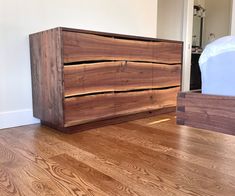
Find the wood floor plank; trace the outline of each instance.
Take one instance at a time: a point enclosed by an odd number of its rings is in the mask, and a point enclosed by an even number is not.
[[[214,145],[220,145],[224,143],[226,143],[226,147],[227,145],[230,150],[234,150],[230,148],[231,146],[235,147],[235,143],[234,142],[229,135],[224,134],[215,132],[212,131],[199,129],[185,126],[182,126],[176,125],[176,117],[174,113],[170,113],[162,115],[147,118],[141,119],[134,121],[133,122],[133,123],[156,128],[163,130],[167,133],[168,132],[172,132],[180,134],[186,137],[187,136],[197,139],[197,142],[203,142],[207,144]],[[160,121],[163,120],[168,120],[164,122]]]
[[[133,131],[139,133],[137,134],[145,135],[149,136],[153,138],[158,138],[157,141],[159,141],[163,144],[167,146],[171,146],[172,147],[177,148],[179,145],[178,141],[174,139],[176,138],[180,138],[181,142],[181,146],[184,145],[184,149],[182,150],[186,152],[186,153],[190,152],[190,154],[196,155],[200,154],[201,157],[208,158],[210,159],[211,156],[215,157],[216,156],[221,159],[221,158],[225,160],[223,161],[229,162],[231,159],[233,164],[235,160],[235,157],[230,156],[235,154],[235,149],[228,148],[231,150],[227,150],[226,146],[225,145],[222,149],[221,147],[221,143],[220,145],[211,145],[213,144],[208,145],[208,143],[204,142],[200,142],[196,139],[186,134],[179,134],[179,132],[173,132],[169,133],[164,130],[162,130],[162,127],[152,127],[134,124],[132,123],[128,123],[124,124],[121,124],[116,126],[118,130],[121,128],[128,130],[128,132]],[[207,148],[207,150],[206,151],[203,149]]]
[[[214,171],[215,167],[209,168],[205,164],[209,160],[204,160],[201,165],[196,162],[191,156],[171,148],[157,144],[154,142],[149,141],[145,138],[143,136],[141,141],[138,137],[134,137],[133,134],[128,136],[128,131],[119,129],[117,134],[116,129],[112,130],[109,127],[109,131],[105,131],[104,137],[116,139],[120,146],[123,141],[128,141],[129,145],[132,144],[138,148],[138,152],[139,156],[143,159],[147,154],[147,160],[151,163],[155,164],[159,170],[164,170],[164,168],[160,169],[162,165],[166,166],[168,170],[169,170],[181,160],[183,160],[180,165],[177,169],[177,172],[184,173],[184,176],[188,172],[193,174],[196,178],[201,180],[205,184],[210,181],[212,183],[219,184],[225,188],[228,184],[232,191],[235,187],[235,177],[229,175],[225,175],[217,170],[216,174]]]
[[[13,175],[5,168],[1,166],[0,169],[0,194],[1,196],[6,195],[13,195],[22,196],[24,195],[20,189],[17,185],[16,181],[14,179]]]
[[[170,118],[170,121],[158,123],[153,123],[159,121],[158,117],[154,117],[146,119],[142,119],[133,123],[140,125],[139,129],[142,134],[145,130],[152,133],[156,132],[158,135],[154,137],[159,139],[162,145],[163,144],[167,145],[163,138],[163,140],[158,137],[162,132],[170,136],[169,132],[175,134],[177,134],[181,141],[180,149],[179,154],[184,155],[184,157],[189,157],[189,160],[195,161],[202,158],[205,159],[209,159],[209,162],[211,162],[213,167],[214,163],[219,166],[215,167],[224,172],[224,166],[222,170],[220,165],[229,164],[232,169],[235,159],[234,155],[235,153],[235,143],[229,135],[198,129],[183,126],[179,126],[175,124],[175,118],[164,115],[164,118]],[[142,141],[151,141],[151,134],[146,135],[150,138]],[[228,168],[227,173],[231,174],[231,172]],[[167,144],[169,140],[166,136]],[[131,133],[129,129],[127,133]],[[210,164],[206,165],[210,168]],[[133,131],[137,131],[134,128]],[[144,124],[144,128],[142,127]],[[175,142],[178,143],[178,141]],[[197,155],[200,154],[200,156]],[[210,158],[213,157],[213,159]],[[216,161],[213,160],[216,159]]]
[[[170,156],[174,160],[183,160],[181,166],[187,167],[192,173],[196,173],[200,176],[204,176],[213,179],[220,179],[219,177],[223,177],[222,179],[226,181],[230,185],[235,187],[235,177],[231,175],[229,168],[227,173],[224,171],[227,164],[226,160],[223,159],[216,162],[209,159],[205,159],[198,156],[195,156],[189,153],[186,153],[174,148],[164,145],[157,140],[162,138],[152,136],[151,134],[143,134],[139,137],[141,135],[135,133],[134,135],[130,130],[122,129],[119,127],[114,126],[110,126],[107,130],[102,129],[97,131],[95,134],[103,133],[104,137],[107,137],[107,140],[111,140],[109,138],[115,139],[121,141],[127,142],[136,146],[144,148],[147,148],[146,152],[151,152],[151,154],[154,158],[156,155],[161,156]],[[230,162],[234,164],[234,157],[229,157],[231,158]],[[216,173],[214,171],[217,167],[221,167],[221,173],[219,168]],[[175,164],[168,159],[167,162],[173,165]],[[159,161],[159,156],[155,158]],[[235,168],[231,164],[231,169]],[[218,164],[221,163],[221,165]]]
[[[136,183],[135,189],[140,190],[144,190],[145,188],[145,193],[142,192],[142,195],[183,195],[178,189],[174,189],[171,185],[169,186],[166,184],[162,183],[163,178],[159,177],[154,179],[148,178],[150,174],[143,168],[136,168],[135,164],[131,163],[126,164],[123,159],[119,159],[121,160],[109,158],[111,157],[122,158],[118,156],[117,157],[114,148],[111,152],[107,147],[102,145],[103,149],[102,148],[102,153],[96,153],[101,149],[89,144],[89,149],[94,149],[96,152],[92,152],[86,148],[81,147],[76,145],[78,143],[84,146],[88,146],[82,142],[84,138],[81,133],[80,136],[82,137],[77,138],[78,140],[74,143],[71,139],[69,143],[73,145],[79,147],[76,149],[81,149],[86,152],[88,152],[96,157],[92,162],[87,162],[95,167],[98,167],[100,171],[106,173],[106,167],[112,167],[112,171],[113,170],[117,172],[112,172],[108,174],[119,181],[125,181],[128,185],[133,187]],[[88,143],[92,144],[93,139],[91,137],[91,140],[87,141]],[[73,136],[67,136],[66,141],[69,137],[73,138]],[[94,161],[99,161],[95,166]],[[124,170],[124,175],[119,171],[123,172]],[[85,133],[89,135],[88,131]],[[101,143],[97,140],[94,144],[97,142]],[[77,158],[81,160],[81,157]],[[125,163],[124,165],[121,163]]]
[[[26,149],[22,143],[16,142],[12,145],[8,145],[10,144],[5,140],[3,140],[0,136],[0,143],[5,145],[12,149],[16,153],[23,158],[29,162],[33,166],[30,166],[31,168],[36,167],[39,171],[36,173],[42,173],[55,183],[54,187],[57,189],[59,188],[63,194],[61,195],[102,195],[106,196],[108,194],[106,194],[101,191],[97,190],[92,186],[91,187],[83,182],[80,178],[80,177],[75,174],[66,168],[63,168],[59,165],[54,162],[53,162],[48,159],[46,160],[38,155],[33,153],[30,149]]]
[[[175,167],[180,160],[181,159],[172,159],[172,157],[163,155],[158,152],[157,153],[148,149],[112,138],[107,139],[102,135],[96,135],[94,131],[89,133],[84,133],[84,135],[77,143],[73,143],[72,138],[70,141],[75,145],[98,156],[103,156],[111,162],[118,164],[130,172],[134,172],[142,177],[146,175],[148,176],[148,178],[156,182],[156,186],[160,184],[157,180],[160,178],[164,183],[165,187],[167,187],[169,193],[172,188],[181,191],[184,193],[189,193],[199,195],[213,195],[215,191],[218,195],[222,189],[227,194],[232,194],[234,187],[228,185],[223,188],[223,183],[221,182],[217,183],[216,181],[208,179],[203,176],[198,176],[187,171],[187,168]],[[87,143],[89,139],[96,142],[88,146]],[[206,189],[210,186],[211,187],[215,187],[215,189],[211,192]],[[112,154],[110,154],[106,146],[112,149]],[[198,185],[203,188],[201,190],[197,190]],[[177,187],[176,184],[182,184],[182,187]],[[193,167],[189,162],[187,167]],[[132,149],[135,149],[135,153],[132,152]]]
[[[44,195],[50,193],[50,195],[56,195],[60,194],[56,190],[48,187],[52,184],[49,179],[46,175],[42,180],[40,176],[41,172],[37,170],[37,171],[34,170],[38,168],[36,168],[25,159],[19,156],[19,155],[0,144],[0,162],[1,176],[3,180],[4,176],[6,181],[6,177],[8,180],[9,184],[4,188],[8,188],[15,185],[14,190],[4,190],[9,193],[10,191],[10,195],[39,195],[37,194]],[[4,187],[5,184],[6,186],[6,182],[2,180],[0,180],[0,186]],[[28,171],[33,170],[37,173],[35,175],[31,175]],[[33,186],[30,187],[26,184],[28,183]],[[21,180],[24,179],[24,181]],[[6,156],[3,155],[8,155]],[[13,182],[18,182],[16,183]]]
[[[83,181],[86,181],[92,184],[100,189],[109,195],[116,195],[120,196],[125,195],[139,195],[139,194],[132,190],[124,184],[123,184],[108,176],[81,162],[66,154],[63,154],[50,158],[65,167],[67,167],[72,171],[82,178],[83,178]]]
[[[17,195],[46,195],[66,196],[75,195],[115,195],[166,196],[170,195],[183,196],[191,195],[196,196],[222,196],[220,195],[231,196],[235,195],[235,137],[204,130],[175,125],[175,114],[171,113],[100,128],[69,135],[38,125],[33,125],[2,130],[0,132],[0,196]]]
[[[149,182],[148,178],[142,177],[137,174],[133,173],[122,167],[116,162],[112,162],[111,160],[107,160],[104,156],[96,156],[96,155],[80,149],[73,146],[69,145],[62,141],[60,141],[60,144],[56,146],[52,149],[59,149],[60,152],[65,152],[72,155],[74,157],[79,160],[81,160],[85,163],[99,169],[103,173],[112,177],[120,182],[125,181],[125,184],[132,187],[138,192],[140,192],[140,195],[176,195],[182,195],[182,193],[177,193],[177,190],[172,190],[175,194],[171,194],[170,189],[164,186],[160,186],[156,183],[152,182],[151,184],[147,183]],[[65,138],[71,136],[67,135],[62,135],[59,133],[54,133],[52,141],[47,139],[45,140],[50,142],[56,144],[55,138],[57,137],[63,140]],[[34,136],[39,134],[40,135],[37,141],[35,141],[35,144],[38,145],[38,143],[42,141],[43,134],[45,137],[49,136],[41,132],[37,134],[33,134]],[[33,138],[26,137],[30,134],[21,133],[21,139],[24,134],[27,139],[24,144],[28,146],[27,141],[33,140]],[[15,145],[17,144],[20,146],[23,144],[16,140],[12,139]],[[48,143],[44,143],[45,147],[49,148],[47,144]],[[8,138],[12,134],[7,133]],[[46,152],[38,152],[43,155]],[[43,144],[39,144],[40,147]],[[53,134],[51,131],[50,134]],[[48,132],[47,130],[44,131]],[[65,146],[62,145],[65,144]]]

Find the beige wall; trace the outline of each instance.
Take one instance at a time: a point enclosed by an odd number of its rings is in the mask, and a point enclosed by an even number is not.
[[[204,9],[205,7],[205,1],[207,0],[194,0],[194,5],[201,5]]]
[[[232,7],[232,15],[231,28],[231,34],[235,36],[235,0],[233,0]]]
[[[31,33],[59,26],[69,27],[111,32],[152,37],[156,37],[157,11],[157,0],[68,0],[16,0],[12,1],[4,0],[0,0],[0,90],[0,128],[19,125],[34,122],[32,115],[31,86],[30,65],[28,35]],[[19,121],[14,125],[14,120]]]
[[[208,38],[210,33],[214,33],[216,38],[216,39],[225,36],[230,35],[231,21],[231,5],[232,1],[230,0],[205,0],[206,16],[205,20],[204,35],[204,44],[207,44],[208,42]]]
[[[159,38],[177,40],[181,40],[184,38],[182,37],[183,31],[183,26],[184,6],[184,0],[158,0],[158,10],[157,37]]]

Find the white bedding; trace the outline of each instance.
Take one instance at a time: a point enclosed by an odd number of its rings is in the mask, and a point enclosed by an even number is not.
[[[235,36],[226,36],[215,41],[208,45],[207,45],[200,58],[199,63],[201,71],[202,77],[202,93],[207,94],[222,95],[235,96]]]

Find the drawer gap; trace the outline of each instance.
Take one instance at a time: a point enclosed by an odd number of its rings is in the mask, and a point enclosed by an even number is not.
[[[66,63],[64,63],[64,66],[69,66],[83,64],[90,64],[106,62],[123,62],[138,63],[150,63],[155,64],[170,65],[178,65],[182,63],[168,63],[160,62],[144,61],[139,61],[123,60],[89,60],[87,61],[78,61]]]
[[[180,85],[175,85],[177,86],[172,86],[157,88],[147,88],[139,89],[135,89],[120,91],[112,91],[98,92],[88,93],[75,95],[69,96],[65,96],[65,98],[81,97],[88,96],[97,95],[110,94],[114,94],[114,93],[116,94],[125,93],[138,92],[156,90],[160,91],[162,90],[166,90],[174,88],[180,87]]]

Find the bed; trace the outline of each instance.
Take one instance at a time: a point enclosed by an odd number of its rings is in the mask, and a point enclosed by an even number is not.
[[[199,61],[199,65],[201,70],[202,78],[202,94],[222,95],[226,95],[235,96],[235,36],[227,36],[213,42],[206,47],[201,56]]]
[[[202,89],[197,91],[181,92],[178,94],[177,107],[177,124],[184,125],[220,132],[235,135],[235,36],[228,36],[217,40],[207,46],[201,56],[199,61],[202,77]]]

